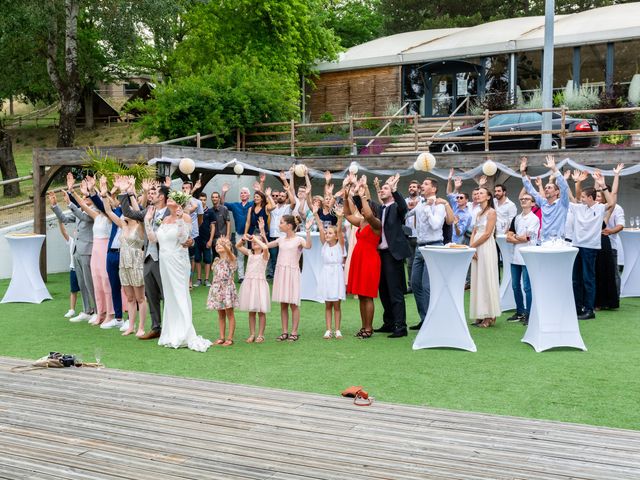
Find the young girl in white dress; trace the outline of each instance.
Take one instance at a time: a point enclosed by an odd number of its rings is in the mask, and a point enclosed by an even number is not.
[[[335,339],[342,339],[342,334],[340,330],[341,318],[341,300],[345,300],[346,289],[344,271],[344,254],[343,215],[341,206],[336,206],[335,211],[338,220],[336,226],[332,225],[325,228],[318,214],[318,207],[314,205],[313,210],[314,217],[318,227],[321,244],[322,268],[318,284],[319,296],[325,301],[325,310],[326,332],[322,338],[329,339],[335,335]],[[332,316],[335,328],[332,334]]]
[[[269,287],[266,278],[266,270],[269,259],[269,251],[265,244],[259,239],[258,235],[245,235],[236,243],[236,248],[248,258],[244,279],[239,289],[239,309],[249,313],[249,326],[250,334],[245,343],[263,343],[266,324],[266,313],[270,312],[271,302]],[[258,335],[256,337],[256,314],[259,319]],[[251,251],[244,245],[246,241],[251,243]]]

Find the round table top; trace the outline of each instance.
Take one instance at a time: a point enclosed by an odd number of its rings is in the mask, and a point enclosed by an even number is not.
[[[42,234],[28,233],[9,233],[5,235],[6,240],[7,239],[22,239],[39,238],[43,238],[47,236]]]
[[[477,249],[466,246],[462,247],[453,247],[434,245],[427,245],[418,247],[419,250],[432,251],[437,251],[445,253],[452,253],[471,252],[475,252]]]
[[[620,233],[636,234],[636,235],[640,234],[640,228],[624,228]]]
[[[542,254],[557,253],[568,253],[577,251],[578,249],[575,247],[568,245],[560,246],[562,245],[550,245],[548,246],[534,246],[522,247],[520,250],[521,253],[532,253],[536,254],[538,253]]]

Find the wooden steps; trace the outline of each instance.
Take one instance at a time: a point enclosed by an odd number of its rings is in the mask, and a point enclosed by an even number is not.
[[[567,479],[640,478],[640,432],[529,419],[460,412],[376,402],[370,407],[357,407],[345,398],[106,369],[58,369],[13,372],[11,368],[30,362],[0,357],[0,478],[95,479],[314,479]]]

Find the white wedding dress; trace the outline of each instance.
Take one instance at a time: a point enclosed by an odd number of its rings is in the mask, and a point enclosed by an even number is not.
[[[187,249],[182,246],[189,236],[192,225],[180,220],[171,224],[163,223],[156,232],[156,236],[159,246],[159,268],[163,286],[164,306],[162,320],[162,329],[158,345],[175,348],[186,347],[195,351],[206,352],[212,342],[196,334],[192,320],[192,304],[189,289],[190,263]]]

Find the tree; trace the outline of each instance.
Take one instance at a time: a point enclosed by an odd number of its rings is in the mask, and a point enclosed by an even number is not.
[[[52,0],[45,2],[34,0],[11,1],[1,0],[0,11],[0,59],[14,67],[10,83],[0,87],[0,96],[50,97],[53,90],[60,104],[60,121],[58,133],[58,146],[72,146],[74,142],[76,117],[82,100],[89,106],[93,91],[99,82],[108,82],[141,72],[141,65],[159,65],[169,52],[170,36],[176,32],[171,27],[190,0]],[[169,15],[172,19],[163,23],[161,19]],[[30,79],[37,79],[33,88]],[[44,78],[48,80],[49,88],[45,86]],[[159,40],[157,46],[151,39]]]
[[[18,173],[13,155],[12,146],[12,140],[8,130],[5,129],[4,124],[0,121],[0,171],[3,180],[13,179],[18,177]],[[18,182],[4,185],[3,190],[4,196],[9,197],[14,197],[20,195],[20,187]]]
[[[326,26],[332,29],[339,38],[342,47],[347,48],[367,42],[374,39],[379,38],[382,34],[382,17],[379,12],[380,0],[332,0],[326,12],[327,17]]]
[[[230,143],[235,137],[235,129],[244,131],[246,126],[258,123],[288,120],[297,113],[298,105],[297,82],[294,82],[259,65],[251,64],[237,59],[232,64],[211,66],[211,73],[195,75],[172,80],[158,86],[154,92],[154,98],[135,107],[147,111],[142,120],[145,136],[157,136],[162,139],[175,138],[194,134],[200,132],[217,134],[218,147]]]

